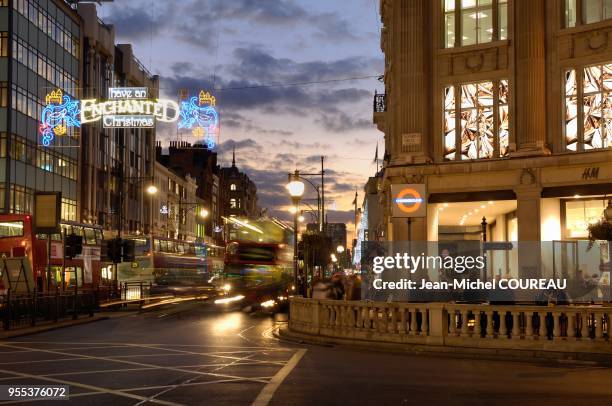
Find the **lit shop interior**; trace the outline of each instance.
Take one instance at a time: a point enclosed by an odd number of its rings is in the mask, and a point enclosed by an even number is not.
[[[481,241],[485,233],[487,242],[517,242],[518,238],[518,227],[540,227],[541,243],[532,245],[541,251],[542,277],[567,277],[571,279],[576,277],[589,278],[601,277],[603,272],[608,272],[608,249],[607,242],[597,242],[588,250],[588,225],[602,219],[609,195],[578,195],[559,197],[544,197],[556,193],[544,189],[540,207],[540,224],[531,224],[519,225],[517,217],[517,200],[496,200],[431,203],[435,208],[435,214],[430,220],[437,224],[437,240],[440,247],[460,241]],[[496,249],[488,252],[487,265],[488,275],[518,277],[518,245],[514,243],[512,249]],[[429,226],[435,228],[435,224]]]

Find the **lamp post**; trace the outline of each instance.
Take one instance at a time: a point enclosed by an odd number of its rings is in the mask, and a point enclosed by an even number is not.
[[[154,248],[153,241],[153,208],[154,206],[153,201],[154,195],[158,193],[158,189],[154,184],[148,186],[146,190],[150,197],[149,223],[149,247],[151,263],[151,268],[155,267],[154,266],[153,259],[153,246]]]
[[[298,215],[299,211],[298,207],[300,199],[304,192],[305,187],[304,183],[300,180],[299,171],[295,170],[294,174],[289,174],[288,183],[286,187],[292,199],[293,205],[295,206],[294,217],[294,253],[293,257],[294,275],[294,285],[297,291],[298,289],[298,219]]]

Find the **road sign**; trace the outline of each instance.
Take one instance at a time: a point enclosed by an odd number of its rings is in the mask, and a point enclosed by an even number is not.
[[[392,201],[392,216],[398,218],[425,217],[426,215],[426,189],[424,184],[397,184],[391,185]]]

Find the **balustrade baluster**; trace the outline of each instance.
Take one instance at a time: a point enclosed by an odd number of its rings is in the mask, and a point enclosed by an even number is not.
[[[582,340],[586,340],[589,338],[588,335],[588,315],[586,312],[582,311],[581,313],[580,311],[580,339]]]
[[[461,311],[461,329],[459,335],[464,336],[464,337],[468,335],[468,309]]]
[[[520,339],[521,334],[520,325],[520,316],[521,312],[515,311],[511,312],[513,323],[511,337],[513,339]]]
[[[495,312],[488,310],[490,311],[486,311],[487,320],[486,335],[487,338],[494,338],[494,326],[493,313]]]
[[[410,311],[410,335],[416,335],[418,334],[417,329],[417,316],[416,318],[417,309],[415,308],[411,308]]]
[[[595,339],[599,341],[604,339],[603,321],[604,317],[604,313],[596,313],[598,312],[594,313],[595,329]]]
[[[427,309],[425,308],[422,313],[422,317],[421,332],[424,336],[429,334],[429,314]]]
[[[404,307],[400,307],[399,310],[400,321],[399,332],[401,334],[405,334],[406,332],[407,323],[406,316],[406,310]]]
[[[482,331],[481,322],[481,314],[480,310],[475,310],[474,312],[473,310],[474,320],[474,330],[472,336],[472,337],[481,338],[481,329]]]
[[[538,312],[539,325],[538,329],[538,333],[539,339],[547,339],[548,337],[548,331],[546,323],[547,312]]]
[[[393,307],[390,308],[391,316],[391,333],[396,334],[398,330],[397,321],[397,310],[394,305]]]
[[[561,337],[561,332],[560,323],[561,313],[559,312],[552,312],[553,320],[553,340],[559,340]]]
[[[568,339],[573,340],[577,339],[576,338],[576,321],[577,323],[576,313],[572,310],[568,315],[567,335]]]
[[[507,318],[506,319],[507,312],[505,311],[498,311],[498,314],[500,322],[499,326],[498,337],[504,335],[508,338],[510,334],[509,335],[510,331],[508,331],[508,327]]]
[[[526,312],[524,313],[525,321],[525,338],[528,339],[533,339],[534,337],[533,321],[533,317],[534,313],[532,312]]]
[[[455,311],[454,309],[449,311],[449,331],[451,336],[455,336],[456,334],[456,309]]]

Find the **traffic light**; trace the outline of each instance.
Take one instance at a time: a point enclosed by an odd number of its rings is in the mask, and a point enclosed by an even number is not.
[[[126,239],[121,242],[122,252],[122,257],[124,262],[134,262],[135,260],[135,241],[130,239]]]
[[[121,263],[121,238],[114,238],[112,239],[104,241],[104,247],[103,251],[102,256],[114,263]]]
[[[65,241],[64,245],[65,251],[65,258],[72,259],[78,255],[82,254],[83,246],[83,237],[75,234],[69,234],[65,236]]]

